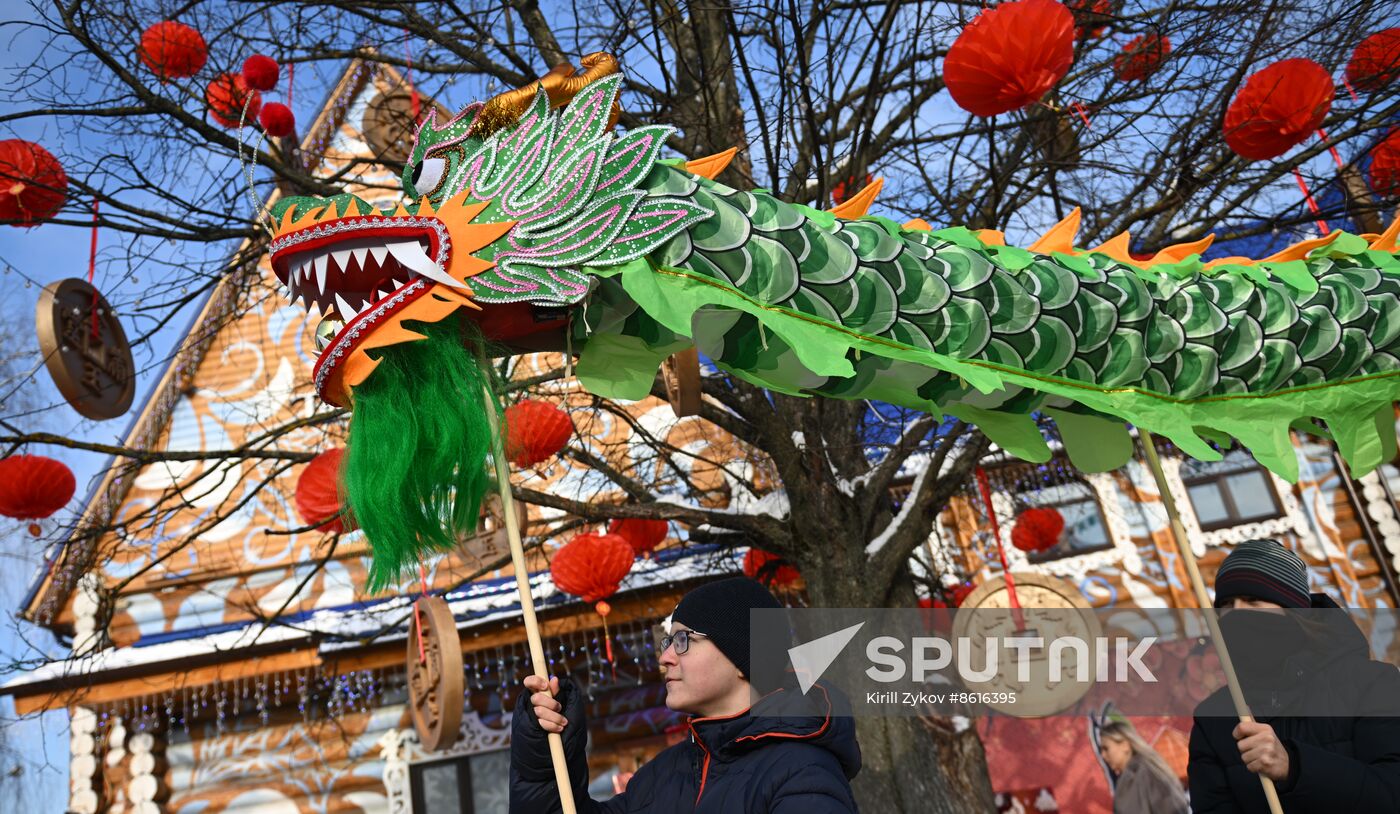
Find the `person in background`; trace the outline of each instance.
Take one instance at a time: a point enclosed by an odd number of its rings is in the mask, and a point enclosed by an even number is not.
[[[853,719],[832,715],[829,702],[818,715],[804,700],[799,716],[768,715],[768,710],[792,708],[783,704],[783,693],[793,696],[797,691],[779,688],[759,699],[764,709],[751,709],[755,694],[750,682],[750,610],[782,608],[769,591],[754,580],[738,577],[701,585],[684,596],[669,619],[658,657],[665,674],[668,708],[690,714],[688,739],[663,751],[636,771],[623,793],[603,802],[587,797],[586,724],[580,690],[569,679],[528,677],[512,721],[510,811],[514,814],[551,814],[562,811],[545,733],[562,733],[577,809],[584,814],[671,814],[675,812],[711,812],[715,814],[846,814],[857,812],[849,781],[861,768]],[[779,668],[759,676],[782,674]]]
[[[1400,812],[1400,674],[1394,665],[1371,660],[1367,639],[1347,613],[1325,594],[1310,593],[1305,562],[1276,540],[1252,540],[1239,544],[1226,558],[1217,572],[1215,606],[1222,611],[1219,623],[1254,721],[1240,722],[1224,687],[1198,706],[1190,740],[1189,781],[1191,808],[1197,814],[1266,814],[1269,810],[1259,776],[1273,780],[1285,814],[1338,814],[1342,812]]]
[[[1129,723],[1122,721],[1113,721],[1100,728],[1100,755],[1117,779],[1114,790],[1114,814],[1190,814],[1190,807],[1185,793],[1178,779],[1163,757],[1145,741]]]

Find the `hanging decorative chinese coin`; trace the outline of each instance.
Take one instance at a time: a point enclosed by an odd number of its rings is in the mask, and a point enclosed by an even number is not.
[[[47,285],[39,297],[36,312],[36,329],[46,366],[59,391],[76,411],[87,418],[105,420],[122,416],[132,404],[134,393],[134,364],[131,349],[122,327],[105,298],[90,284],[78,278],[70,278]]]

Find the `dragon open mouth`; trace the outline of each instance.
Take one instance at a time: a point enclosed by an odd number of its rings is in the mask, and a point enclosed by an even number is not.
[[[345,323],[344,332],[356,319],[421,280],[459,288],[466,288],[445,271],[451,248],[447,230],[438,218],[369,216],[345,218],[278,236],[271,248],[273,269],[294,302],[302,302],[310,313],[324,316],[329,312]]]

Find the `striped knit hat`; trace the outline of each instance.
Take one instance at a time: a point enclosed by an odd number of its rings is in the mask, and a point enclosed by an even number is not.
[[[1215,604],[1219,608],[1235,597],[1247,597],[1274,602],[1285,608],[1309,608],[1311,604],[1308,578],[1305,563],[1298,555],[1274,539],[1256,539],[1241,543],[1227,556],[1217,572]]]

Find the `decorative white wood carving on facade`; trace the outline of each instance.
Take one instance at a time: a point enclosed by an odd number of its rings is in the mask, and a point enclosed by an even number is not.
[[[410,768],[412,764],[490,752],[509,748],[511,714],[503,714],[501,729],[486,725],[476,712],[468,710],[463,716],[458,738],[450,748],[435,753],[423,750],[417,734],[412,728],[388,730],[378,741],[385,764],[382,775],[388,800],[388,814],[412,814],[410,782]]]

